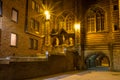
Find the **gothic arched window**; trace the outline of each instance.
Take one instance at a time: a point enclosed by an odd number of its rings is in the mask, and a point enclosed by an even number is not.
[[[87,26],[88,32],[100,32],[104,31],[105,27],[104,29],[105,19],[104,21],[105,17],[104,19],[105,16],[104,11],[102,9],[98,8],[95,8],[97,9],[93,9],[91,12],[93,13],[89,14],[91,13],[87,13],[90,15],[87,17]]]
[[[96,31],[101,31],[101,15],[98,11],[96,14]]]
[[[70,32],[74,32],[74,20],[75,22],[74,16],[70,15],[68,17],[67,15],[66,22],[66,31],[72,33]]]
[[[57,19],[56,25],[57,23],[57,29],[61,29],[64,28],[64,17],[63,16],[59,16]]]
[[[92,16],[88,16],[87,19],[88,32],[95,32],[95,19],[94,15],[90,15]]]

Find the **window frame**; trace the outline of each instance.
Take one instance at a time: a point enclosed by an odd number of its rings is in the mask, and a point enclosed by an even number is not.
[[[74,21],[75,19],[73,15],[68,15],[70,16],[67,16],[65,21],[66,23],[66,31],[72,33],[70,32],[74,32],[74,24],[75,22]]]
[[[117,23],[113,25],[113,32],[118,32],[120,28],[119,27],[119,23],[118,25]],[[115,28],[116,28],[116,29],[115,30]]]
[[[31,4],[31,8],[34,10],[35,10],[36,4],[37,3],[33,0],[32,0]]]
[[[88,17],[90,18],[87,17],[87,27],[90,29],[86,30],[91,33],[94,32],[96,32],[96,25],[95,21],[96,23],[95,14],[92,15]],[[88,25],[88,19],[89,21],[89,28]]]
[[[87,21],[87,28],[89,29],[87,31],[88,33],[94,33],[94,32],[104,32],[105,31],[105,13],[103,12],[104,11],[98,8],[98,9],[95,10],[94,11],[92,11],[91,15],[89,14],[87,17],[87,18],[86,18],[87,20],[86,20]],[[95,20],[93,21],[93,19]],[[92,25],[92,23],[94,24]],[[94,18],[92,19],[92,18]],[[88,21],[89,21],[89,22]],[[92,22],[93,21],[93,22]],[[94,26],[94,27],[93,26]],[[93,29],[94,28],[94,29]]]
[[[11,32],[10,37],[10,46],[13,47],[17,47],[17,45],[18,35],[15,33]]]
[[[30,49],[37,50],[38,50],[38,40],[37,39],[29,38],[30,42]]]
[[[14,8],[12,8],[11,18],[13,22],[19,23],[18,22],[18,10]]]
[[[39,5],[36,1],[32,0],[31,2],[31,6],[32,10],[36,11],[36,12],[40,13],[40,3]]]
[[[40,23],[37,21],[35,21],[34,28],[35,31],[39,32],[39,27]]]
[[[32,18],[31,17],[30,24],[30,25],[32,32],[37,33],[35,32],[39,33],[40,32],[39,28],[40,24],[40,22]]]
[[[0,16],[2,16],[2,5],[3,5],[1,0],[0,3]]]

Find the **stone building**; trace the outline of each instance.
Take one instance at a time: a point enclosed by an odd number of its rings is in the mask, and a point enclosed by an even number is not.
[[[119,0],[85,0],[83,2],[82,13],[80,21],[81,21],[82,27],[81,34],[82,32],[82,39],[80,39],[84,42],[83,46],[84,50],[85,61],[87,65],[87,67],[97,66],[102,65],[106,66],[110,66],[110,69],[113,70],[120,70],[120,65],[119,61],[120,55],[119,51],[120,39],[120,34],[119,17]],[[84,6],[85,5],[87,6]]]

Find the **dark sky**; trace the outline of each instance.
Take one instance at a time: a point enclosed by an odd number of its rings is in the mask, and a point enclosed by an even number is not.
[[[96,2],[100,0],[82,0],[82,12],[83,16],[84,14],[89,7],[93,4],[98,3]]]

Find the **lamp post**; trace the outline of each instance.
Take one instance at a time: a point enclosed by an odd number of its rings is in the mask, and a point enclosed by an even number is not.
[[[80,55],[80,23],[76,23],[74,26],[75,26],[75,46],[77,49]]]
[[[80,33],[80,46],[79,44],[80,48],[79,46],[80,52],[80,59],[81,57],[80,62],[80,69],[82,70],[86,69],[86,67],[84,57],[84,48],[85,44],[84,46],[85,42],[84,44],[85,40],[84,42],[85,38],[85,35],[83,26],[81,26]]]
[[[49,49],[48,48],[50,45],[50,14],[48,10],[45,10],[44,15],[45,13],[45,29],[44,27],[45,31],[44,29],[45,37],[45,44],[46,50],[45,54],[48,55],[49,53]]]
[[[45,10],[44,15],[45,13],[46,20],[49,20],[50,18],[50,14],[48,10]]]
[[[84,56],[84,48],[83,35],[82,35],[80,23],[76,23],[78,24],[75,24],[75,46],[79,54],[80,58],[80,62],[79,63],[81,64],[79,65],[81,70],[85,69]]]
[[[50,45],[50,35],[49,37],[50,29],[50,20],[49,22],[50,18],[50,14],[48,10],[44,10],[46,11],[44,12],[46,20],[45,21],[45,45],[48,46]]]

